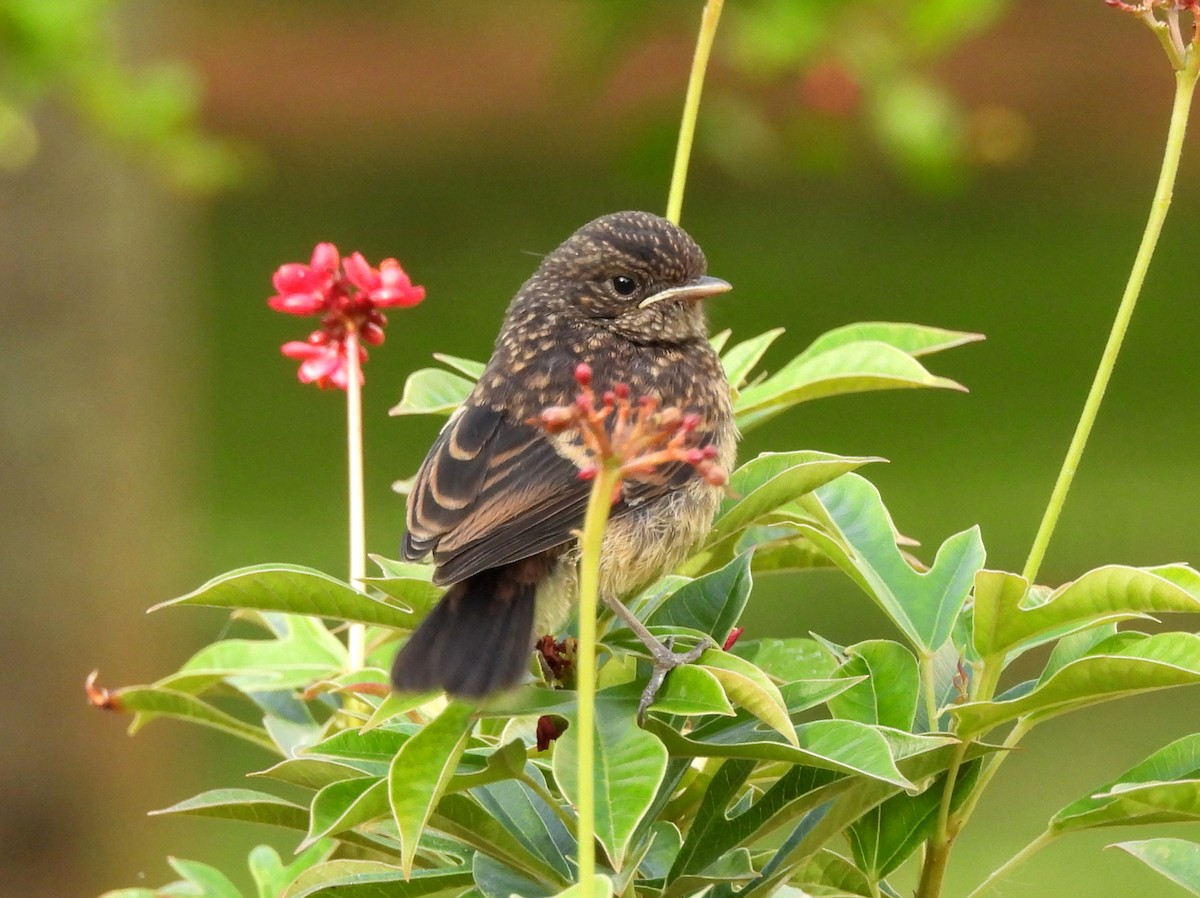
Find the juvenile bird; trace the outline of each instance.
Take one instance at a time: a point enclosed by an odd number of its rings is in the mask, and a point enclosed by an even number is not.
[[[640,211],[605,215],[583,226],[548,256],[512,299],[488,364],[472,393],[441,430],[419,471],[409,495],[403,556],[411,561],[433,553],[435,583],[451,587],[403,646],[393,664],[392,681],[397,690],[419,691],[440,688],[455,696],[478,697],[515,685],[526,671],[535,636],[553,632],[565,623],[576,592],[577,542],[591,486],[578,477],[578,446],[566,435],[552,436],[530,422],[546,407],[571,404],[580,389],[574,375],[578,363],[590,364],[598,390],[625,382],[634,397],[655,395],[662,405],[699,415],[698,446],[715,445],[719,465],[732,467],[737,436],[724,369],[709,342],[701,299],[730,290],[729,283],[706,275],[706,257],[689,234],[664,218]],[[677,654],[653,638],[618,599],[677,565],[707,533],[723,492],[680,464],[650,482],[626,482],[613,508],[603,544],[600,586],[602,596],[646,643],[660,672],[699,654]]]

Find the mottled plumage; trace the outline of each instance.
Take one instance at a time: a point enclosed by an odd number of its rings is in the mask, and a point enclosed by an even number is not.
[[[718,357],[709,345],[701,298],[729,289],[726,283],[705,276],[706,260],[696,243],[676,225],[650,213],[624,212],[598,218],[579,230],[547,257],[510,303],[491,358],[475,389],[439,434],[417,476],[409,498],[403,555],[413,561],[433,552],[435,582],[451,588],[401,650],[392,669],[395,687],[407,690],[440,688],[457,695],[480,696],[515,684],[523,675],[534,639],[563,625],[575,592],[576,532],[581,525],[591,485],[578,479],[579,446],[572,435],[551,436],[528,422],[548,406],[569,404],[579,391],[573,374],[580,361],[590,364],[597,389],[626,382],[634,396],[657,395],[662,404],[700,415],[700,444],[716,444],[721,465],[732,466],[736,440],[729,391]],[[649,482],[629,482],[612,510],[602,561],[601,588],[610,598],[623,594],[676,565],[708,530],[722,493],[680,465]]]

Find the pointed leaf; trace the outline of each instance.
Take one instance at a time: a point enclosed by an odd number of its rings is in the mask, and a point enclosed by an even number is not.
[[[856,644],[845,651],[850,660],[838,670],[836,676],[863,680],[830,700],[830,711],[837,717],[869,724],[878,724],[908,731],[912,727],[918,702],[919,680],[917,660],[908,649],[898,643],[884,640],[874,640]]]
[[[307,825],[308,814],[305,808],[270,794],[246,789],[217,789],[205,792],[166,808],[149,812],[151,816],[162,815],[182,815],[241,821],[304,830]]]
[[[277,852],[269,846],[263,845],[256,846],[251,852],[248,859],[248,865],[258,893],[258,898],[277,898],[284,893],[288,885],[301,873],[309,868],[327,860],[337,844],[333,839],[314,845],[294,858],[291,863],[285,865]]]
[[[198,898],[242,898],[241,893],[227,876],[216,868],[204,863],[172,857],[167,859],[170,866],[181,876],[195,887]]]
[[[722,568],[687,582],[667,598],[645,621],[646,625],[686,627],[710,635],[719,643],[723,642],[740,617],[752,588],[752,581],[749,569],[750,553],[743,553]]]
[[[240,720],[191,694],[153,685],[124,687],[109,694],[107,707],[117,710],[136,713],[137,717],[130,728],[132,733],[158,716],[173,717],[194,722],[230,734],[259,746],[273,753],[278,753],[275,743],[263,729]]]
[[[761,359],[763,355],[775,340],[784,333],[784,328],[775,328],[733,346],[722,354],[721,361],[730,387],[735,391],[741,389],[750,373]]]
[[[567,881],[548,863],[531,852],[522,839],[466,794],[446,794],[428,823],[429,827],[514,869],[531,879],[549,887],[548,892],[567,886]]]
[[[1057,589],[1040,603],[1030,605],[1026,599],[1027,581],[1015,575],[992,571],[980,571],[976,581],[974,646],[983,655],[1017,652],[1036,644],[1046,635],[1054,637],[1101,624],[1161,613],[1200,613],[1200,573],[1185,565],[1176,564],[1146,568],[1111,565],[1089,571],[1078,579]]]
[[[871,884],[866,875],[847,859],[828,849],[822,849],[804,862],[792,875],[790,882],[814,898],[831,895],[859,898],[875,898],[872,892]]]
[[[730,650],[735,654],[746,659],[781,682],[816,679],[827,679],[833,675],[838,663],[814,640],[807,637],[792,637],[784,639],[768,638],[744,642],[740,641]]]
[[[419,870],[408,874],[400,867],[373,861],[340,859],[317,865],[304,872],[291,883],[280,898],[307,898],[318,895],[324,898],[415,898],[456,889],[465,889],[473,883],[470,869],[464,866],[448,869]]]
[[[1200,844],[1177,838],[1162,837],[1148,840],[1123,842],[1108,846],[1122,849],[1194,895],[1200,896]]]
[[[731,716],[735,713],[718,680],[712,673],[694,665],[684,665],[673,670],[656,696],[649,710],[655,712],[688,716],[696,716],[714,714]]]
[[[802,501],[826,517],[829,534],[811,527],[803,527],[809,538],[873,598],[916,647],[932,653],[949,638],[959,612],[986,557],[978,526],[949,537],[938,550],[932,567],[922,574],[912,568],[897,547],[892,522],[876,488],[858,474],[849,473],[821,487]]]
[[[1200,734],[1192,734],[1175,741],[1153,753],[1144,760],[1088,795],[1064,807],[1050,820],[1050,829],[1061,832],[1112,825],[1164,822],[1195,819],[1200,806]],[[1132,787],[1153,784],[1151,790],[1139,790]],[[1157,806],[1147,802],[1158,802]]]
[[[316,570],[294,565],[269,564],[242,568],[215,577],[193,592],[152,607],[150,611],[177,606],[187,605],[280,612],[325,617],[405,629],[411,627],[411,616],[400,609],[359,592],[347,584]]]
[[[567,857],[574,857],[577,851],[575,838],[541,795],[537,794],[529,783],[534,783],[545,793],[545,783],[541,771],[529,765],[530,782],[512,780],[500,781],[472,789],[471,796],[535,858],[554,872],[554,879],[547,884],[570,881],[574,874],[574,869]]]
[[[442,369],[424,368],[411,374],[404,385],[401,401],[389,410],[389,414],[394,416],[428,414],[448,414],[455,410],[467,397],[475,385],[474,381]]]
[[[593,739],[595,774],[594,793],[596,800],[595,828],[597,837],[604,845],[615,870],[621,870],[636,828],[648,812],[666,773],[667,751],[660,741],[636,723],[636,694],[617,690],[603,690],[597,694]],[[572,804],[577,804],[578,790],[577,763],[579,738],[585,738],[572,715],[567,732],[556,742],[553,760],[553,772],[560,789]]]
[[[442,353],[433,353],[433,357],[437,360],[461,373],[472,380],[477,380],[482,374],[486,367],[485,363],[458,357]]]
[[[942,351],[986,339],[982,334],[956,331],[908,323],[884,322],[863,322],[846,325],[827,332],[819,337],[801,354],[800,358],[810,358],[844,345],[861,341],[876,341],[885,343],[916,357]]]
[[[1068,664],[1032,691],[1020,698],[1007,701],[975,702],[957,705],[949,709],[959,722],[959,735],[966,736],[974,735],[1008,720],[1027,715],[1038,721],[1085,706],[1123,696],[1175,686],[1200,683],[1200,637],[1190,633],[1171,632],[1148,636],[1122,634],[1097,646],[1094,652]]]
[[[391,764],[388,777],[388,792],[393,815],[400,833],[403,848],[402,865],[406,874],[411,872],[421,834],[455,771],[475,722],[470,707],[460,702],[451,702],[437,717],[402,745]]]
[[[733,497],[724,501],[707,542],[710,547],[736,534],[771,512],[843,474],[866,464],[884,460],[876,457],[846,457],[815,451],[796,451],[780,453],[769,452],[761,454],[736,470],[730,477],[729,490]]]
[[[794,726],[791,722],[786,704],[778,688],[763,671],[744,659],[727,652],[716,650],[706,650],[695,663],[715,676],[730,699],[781,734],[793,746],[799,746]]]
[[[306,848],[326,836],[335,835],[370,821],[389,815],[387,783],[384,778],[364,777],[336,782],[321,789],[313,798],[307,835],[300,845],[300,849]]]
[[[743,432],[802,402],[833,395],[878,390],[929,387],[966,391],[963,386],[952,380],[932,375],[913,356],[876,339],[843,344],[815,355],[798,357],[763,382],[746,387],[737,398],[734,409],[739,427]]]

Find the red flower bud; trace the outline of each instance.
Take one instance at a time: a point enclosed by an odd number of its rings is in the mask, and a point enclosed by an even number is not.
[[[577,475],[579,480],[586,481],[593,481],[597,475],[599,469],[594,465],[587,465],[580,468]]]
[[[591,367],[585,362],[580,362],[575,369],[574,375],[575,379],[580,386],[585,388],[591,386],[593,372]]]
[[[744,631],[744,627],[733,627],[729,633],[722,647],[723,651],[729,651],[738,640]]]
[[[624,400],[629,398],[630,394],[630,389],[627,383],[618,383],[614,385],[613,390],[617,398]]]

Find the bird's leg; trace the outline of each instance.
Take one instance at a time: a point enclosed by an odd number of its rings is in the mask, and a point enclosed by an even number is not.
[[[653,667],[651,676],[639,702],[637,718],[640,725],[648,707],[652,704],[668,673],[676,667],[696,661],[705,650],[716,645],[711,639],[704,640],[688,651],[677,653],[673,651],[673,636],[664,643],[655,637],[627,606],[613,595],[604,592],[603,599],[610,608],[634,633],[650,653]]]

